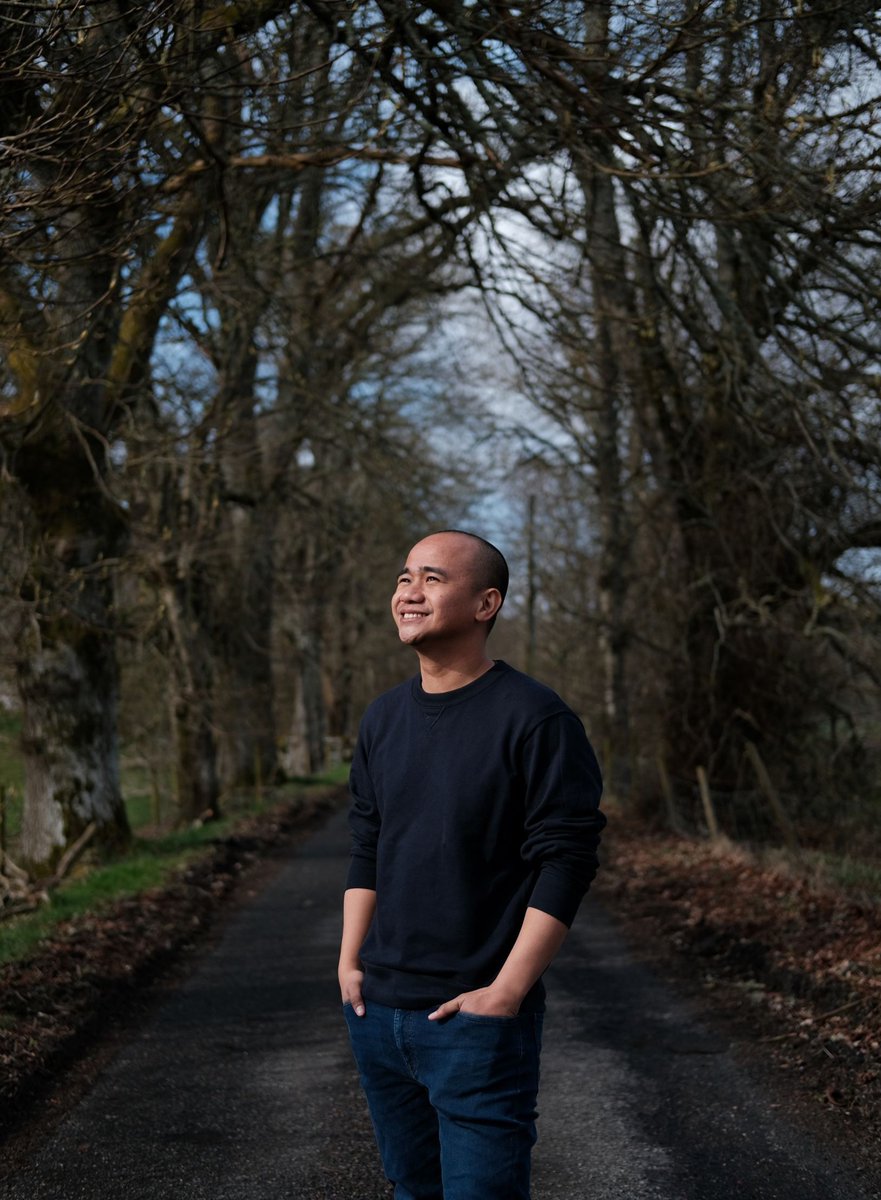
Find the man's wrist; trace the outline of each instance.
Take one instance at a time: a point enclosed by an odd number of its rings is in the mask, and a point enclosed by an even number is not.
[[[503,980],[496,980],[487,989],[492,995],[494,1000],[498,1001],[500,1005],[518,1011],[527,993],[520,988],[516,987]]]

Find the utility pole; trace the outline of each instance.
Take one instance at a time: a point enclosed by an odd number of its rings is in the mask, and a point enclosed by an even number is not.
[[[531,493],[528,497],[527,520],[527,615],[526,673],[532,676],[535,672],[536,646],[536,598],[535,525],[536,496]]]

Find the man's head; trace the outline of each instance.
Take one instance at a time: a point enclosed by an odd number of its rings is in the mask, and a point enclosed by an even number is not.
[[[392,599],[392,612],[402,641],[417,646],[479,637],[485,640],[496,619],[508,586],[508,569],[506,561],[496,547],[476,535],[461,530],[443,530],[428,536],[413,547],[399,575],[396,589]]]

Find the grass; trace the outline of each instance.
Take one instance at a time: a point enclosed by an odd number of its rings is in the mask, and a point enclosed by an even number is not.
[[[875,899],[881,898],[881,863],[853,858],[849,855],[839,855],[816,851],[809,855],[810,860],[818,871],[822,879],[827,880],[835,887],[847,892],[854,893]]]
[[[99,909],[109,901],[128,895],[140,893],[163,883],[174,869],[187,861],[188,855],[184,854],[164,858],[154,853],[143,853],[136,847],[126,858],[91,870],[84,876],[67,881],[52,893],[48,903],[33,913],[25,914],[7,921],[0,929],[0,964],[24,957],[61,922]]]
[[[227,800],[225,814],[221,820],[196,827],[135,836],[131,848],[123,857],[95,866],[80,868],[52,892],[48,902],[35,912],[21,915],[0,923],[0,965],[26,956],[63,921],[97,910],[113,900],[143,892],[163,884],[173,873],[205,853],[212,842],[228,834],[242,818],[271,808],[288,799],[345,782],[347,767],[342,765],[319,776],[298,779],[264,794],[262,802],[258,803],[253,792],[243,791]],[[133,829],[143,829],[151,824],[153,814],[153,802],[150,793],[138,792],[125,797]]]

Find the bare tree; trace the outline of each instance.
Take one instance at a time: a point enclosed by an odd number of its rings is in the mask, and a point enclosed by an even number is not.
[[[38,9],[19,4],[3,31],[7,83],[0,106],[7,156],[0,308],[3,480],[21,502],[29,552],[10,588],[23,619],[18,668],[28,764],[27,857],[45,867],[92,820],[108,845],[127,836],[118,783],[116,633],[127,620],[114,586],[134,547],[144,583],[159,600],[149,630],[170,656],[182,813],[217,812],[219,789],[273,771],[277,579],[287,577],[308,758],[318,760],[324,721],[349,724],[329,676],[351,670],[349,651],[328,651],[322,591],[358,586],[358,567],[335,565],[334,548],[362,539],[364,490],[413,438],[390,425],[381,381],[408,355],[408,322],[428,301],[473,281],[504,324],[518,302],[527,317],[515,345],[527,390],[567,440],[566,497],[583,496],[597,535],[577,553],[603,678],[601,710],[610,742],[633,744],[634,672],[652,654],[656,717],[638,731],[686,775],[700,764],[726,785],[742,777],[745,743],[759,741],[774,770],[806,780],[834,738],[841,763],[861,682],[875,658],[855,629],[852,602],[877,603],[869,582],[847,572],[847,554],[878,546],[877,322],[872,285],[877,272],[877,11],[867,4],[791,10],[767,0],[718,5],[424,4],[253,1],[233,7],[162,1],[145,9],[67,0]],[[248,718],[240,721],[229,697],[248,695]]]
[[[136,11],[111,2],[93,7],[71,0],[38,9],[16,4],[17,19],[4,27],[7,79],[2,113],[8,149],[5,257],[0,313],[8,366],[3,381],[5,470],[27,498],[36,534],[23,597],[30,606],[29,638],[21,644],[19,675],[28,763],[27,856],[45,865],[92,820],[108,845],[127,836],[117,766],[114,572],[129,546],[131,513],[116,488],[133,418],[150,405],[157,347],[164,344],[172,300],[181,326],[193,325],[188,307],[200,292],[226,327],[214,364],[217,374],[213,411],[187,434],[191,448],[224,437],[216,471],[184,461],[179,440],[160,487],[168,529],[206,530],[204,471],[214,480],[229,533],[243,532],[256,479],[254,339],[274,271],[261,280],[244,247],[252,240],[271,246],[261,221],[278,198],[282,224],[291,212],[308,216],[308,191],[291,184],[304,172],[352,161],[411,164],[418,173],[463,167],[455,151],[433,155],[421,144],[406,112],[352,124],[347,116],[360,87],[374,113],[384,100],[370,91],[373,68],[338,39],[336,21],[325,30],[298,9],[265,0],[227,8],[168,2]],[[174,654],[180,753],[179,784],[197,798],[185,808],[216,809],[212,743],[218,731],[203,698],[216,694],[216,668],[192,628],[217,635],[217,596],[204,562],[172,554],[159,572]],[[267,770],[272,756],[266,639],[238,629],[232,609],[269,622],[266,552],[219,574],[226,586],[223,674],[227,685],[263,670],[260,761]],[[301,106],[309,77],[322,84],[319,138],[308,132],[312,114]],[[454,196],[423,209],[423,228],[461,209],[468,200]],[[252,736],[228,757],[227,774],[240,778]],[[337,275],[360,249],[357,224],[335,265]],[[169,424],[162,415],[153,425],[167,447]],[[253,201],[232,190],[257,187]],[[169,498],[183,480],[184,501]]]
[[[515,254],[527,327],[545,318],[553,346],[529,373],[522,328],[512,339],[532,395],[557,418],[594,484],[599,610],[591,613],[607,680],[603,708],[626,741],[626,702],[636,694],[627,656],[655,647],[656,719],[639,733],[653,763],[656,747],[686,779],[702,764],[724,788],[744,780],[746,743],[759,742],[779,778],[804,793],[827,760],[826,785],[842,778],[847,739],[826,740],[861,703],[857,680],[873,671],[849,607],[856,590],[876,606],[867,582],[847,576],[845,555],[878,545],[878,405],[873,362],[878,333],[872,286],[878,263],[877,137],[879,24],[873,5],[787,7],[745,0],[731,5],[431,5],[416,18],[399,5],[381,5],[386,30],[416,61],[433,64],[414,84],[394,59],[385,69],[391,87],[416,90],[424,114],[441,109],[461,142],[481,133],[499,144],[516,137],[530,168],[497,202],[541,231],[549,267],[496,220],[496,252]],[[474,85],[471,108],[464,116],[448,93],[456,75]],[[663,591],[633,552],[654,544],[643,564],[664,563]],[[851,718],[851,747],[859,759],[859,725]],[[496,310],[510,319],[510,294]],[[657,619],[645,630],[646,606]]]
[[[744,784],[744,746],[759,742],[779,779],[796,790],[853,786],[845,767],[847,739],[826,737],[850,713],[851,747],[860,755],[858,675],[873,671],[850,607],[858,580],[846,581],[845,552],[878,545],[878,406],[871,347],[877,342],[877,315],[870,292],[878,261],[877,196],[861,185],[877,167],[877,142],[867,118],[877,107],[877,13],[863,6],[791,13],[775,6],[741,4],[734,10],[645,11],[596,5],[588,33],[552,64],[534,24],[521,23],[515,39],[527,62],[554,84],[543,96],[560,114],[562,170],[570,163],[584,197],[586,286],[576,270],[569,288],[548,293],[547,313],[565,349],[566,373],[542,398],[581,448],[595,481],[600,543],[599,580],[630,580],[630,601],[618,591],[615,620],[627,644],[657,645],[655,709],[664,716],[641,729],[650,764],[657,744],[685,779],[702,763],[722,788]],[[642,557],[654,573],[632,574],[633,552],[609,535],[608,498],[627,501],[627,523],[645,549],[650,528],[656,549]],[[546,231],[571,238],[574,218],[544,205],[528,215]],[[645,610],[666,615],[666,628],[645,628]],[[607,118],[598,130],[595,105],[608,101]],[[625,692],[634,697],[638,680],[628,671]],[[579,78],[590,93],[580,102],[574,88]]]
[[[113,640],[113,565],[126,548],[127,518],[108,485],[108,452],[166,300],[183,271],[201,224],[201,186],[182,191],[172,206],[150,214],[145,201],[155,193],[137,159],[153,129],[164,122],[161,107],[179,91],[181,81],[159,61],[148,35],[174,40],[175,27],[146,25],[113,4],[87,7],[73,2],[36,9],[21,4],[2,32],[10,85],[4,91],[3,120],[8,162],[0,310],[8,367],[2,384],[4,465],[27,499],[36,533],[23,595],[32,612],[19,653],[18,680],[24,711],[23,746],[28,766],[23,839],[25,858],[44,867],[92,821],[107,844],[126,840],[127,824],[119,790],[116,714],[118,685]]]

